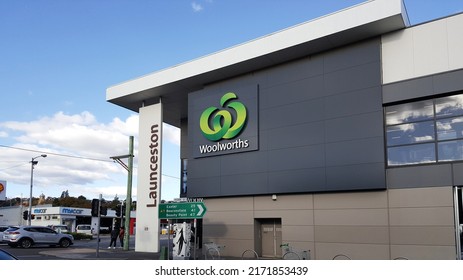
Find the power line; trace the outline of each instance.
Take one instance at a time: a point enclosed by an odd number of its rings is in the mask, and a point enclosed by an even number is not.
[[[97,161],[106,162],[114,162],[111,160],[109,160],[92,158],[77,156],[63,154],[48,152],[35,150],[22,148],[15,147],[3,145],[0,145],[0,147],[7,148],[24,151],[33,152],[38,153],[51,155],[64,157],[80,159]]]
[[[29,163],[23,163],[21,164],[20,164],[10,167],[2,169],[0,169],[0,171],[2,171],[15,168],[20,166],[27,165],[25,164],[29,165]]]

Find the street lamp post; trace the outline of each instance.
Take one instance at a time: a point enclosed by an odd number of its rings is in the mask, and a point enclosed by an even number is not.
[[[34,165],[38,164],[38,161],[34,160],[40,157],[47,157],[47,155],[46,154],[42,154],[42,155],[35,157],[32,158],[31,163],[31,172],[30,191],[29,203],[28,216],[28,223],[29,227],[31,224],[32,201],[33,179],[33,175]]]

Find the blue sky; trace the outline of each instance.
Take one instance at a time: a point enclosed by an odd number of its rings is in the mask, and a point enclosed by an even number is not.
[[[7,180],[7,197],[29,197],[30,175],[30,159],[44,152],[50,155],[40,161],[34,172],[34,195],[58,196],[66,189],[71,196],[84,195],[89,199],[98,197],[101,192],[106,199],[111,199],[116,195],[125,199],[126,187],[126,171],[118,165],[109,161],[109,157],[128,153],[128,135],[138,136],[138,117],[135,113],[106,102],[105,91],[110,86],[221,50],[342,9],[365,1],[343,0],[314,1],[306,0],[254,0],[168,0],[79,0],[0,0],[0,180]],[[162,198],[167,199],[177,198],[179,187],[179,130],[166,126],[164,139],[163,180]],[[415,24],[463,11],[463,0],[405,0],[411,24]],[[133,182],[136,196],[136,176]],[[60,156],[70,155],[78,158]]]

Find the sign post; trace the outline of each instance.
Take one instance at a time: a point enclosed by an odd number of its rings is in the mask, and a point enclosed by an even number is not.
[[[197,234],[196,223],[196,219],[202,219],[207,210],[206,205],[202,202],[181,202],[179,203],[169,203],[159,204],[159,219],[169,219],[169,224],[171,224],[172,219],[194,219],[194,227],[195,231],[194,234],[195,238],[194,259],[196,259],[196,242]],[[169,235],[168,239],[170,243],[170,225],[168,229]],[[168,248],[171,246],[168,242]],[[169,248],[168,252],[171,250]],[[170,257],[167,258],[170,259]]]
[[[173,203],[159,204],[159,219],[201,219],[207,211],[206,205],[202,202],[185,202],[183,203]]]

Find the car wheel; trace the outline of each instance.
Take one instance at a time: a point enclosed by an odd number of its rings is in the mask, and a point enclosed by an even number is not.
[[[64,238],[62,239],[61,239],[59,243],[60,247],[66,248],[70,246],[71,243],[69,239],[65,238]]]
[[[22,248],[26,248],[26,249],[31,247],[33,243],[32,244],[32,240],[28,238],[25,238],[21,240],[20,243],[20,244]]]

